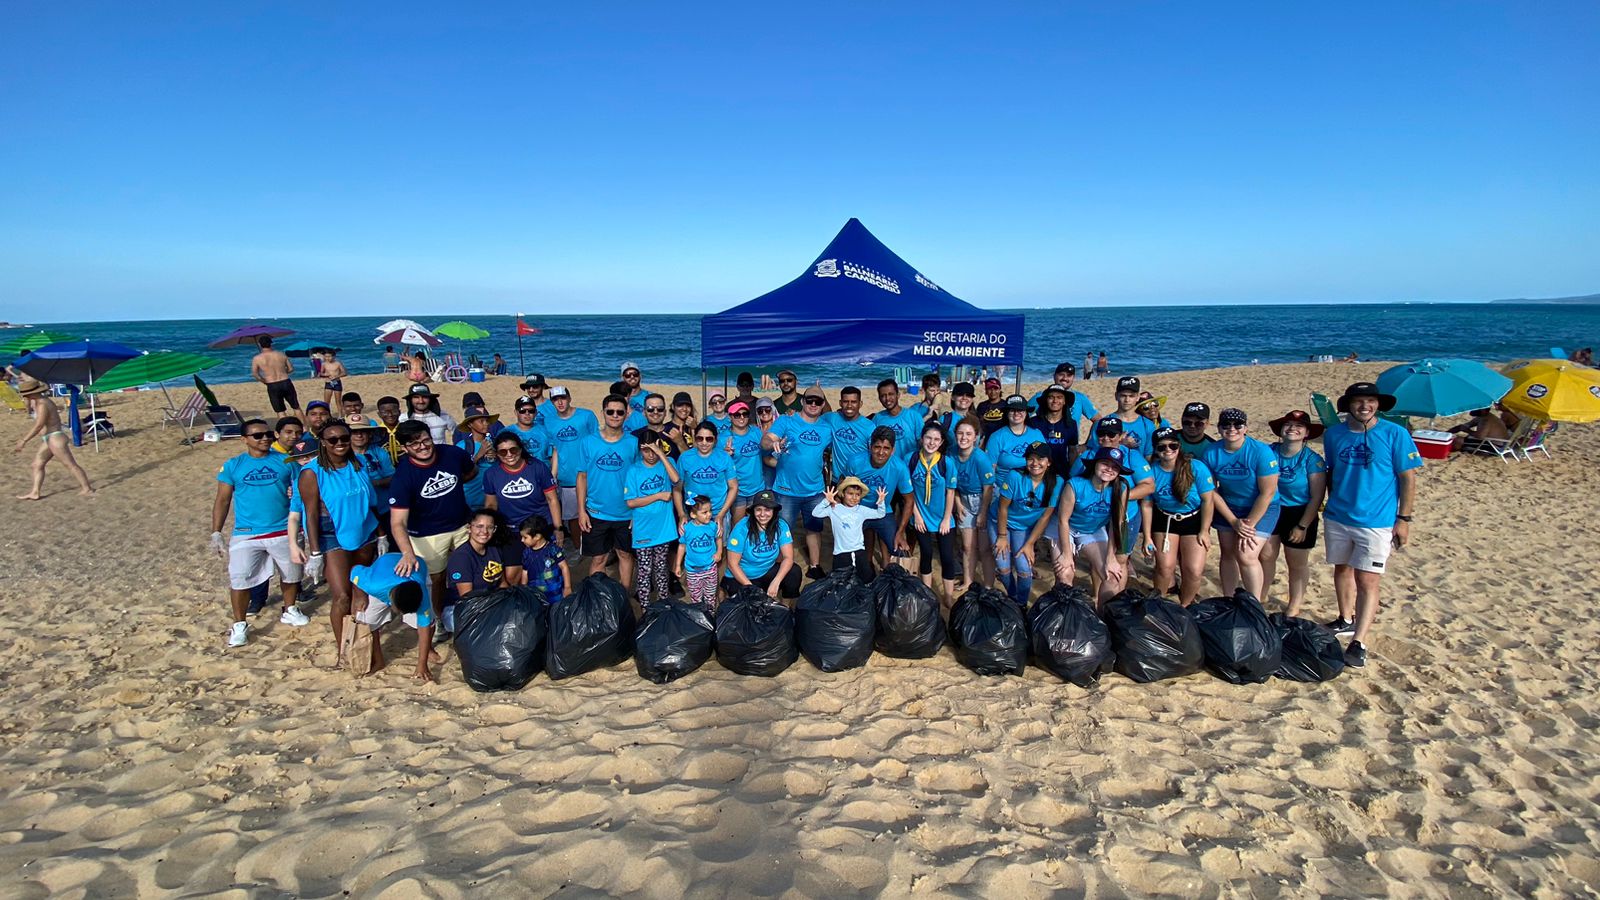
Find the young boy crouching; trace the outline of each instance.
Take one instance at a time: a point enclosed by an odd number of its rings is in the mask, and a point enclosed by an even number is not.
[[[370,629],[367,636],[357,636],[352,649],[352,655],[358,655],[365,649],[358,646],[363,637],[370,646],[370,665],[364,669],[357,661],[355,668],[360,675],[381,669],[387,664],[378,637],[380,629],[392,619],[395,612],[400,613],[403,622],[418,630],[418,663],[413,677],[425,682],[435,681],[428,664],[441,662],[441,658],[432,648],[435,620],[426,567],[420,564],[408,577],[394,573],[402,554],[389,553],[379,557],[370,565],[352,567],[350,578],[353,587],[351,600],[352,616],[358,624]]]

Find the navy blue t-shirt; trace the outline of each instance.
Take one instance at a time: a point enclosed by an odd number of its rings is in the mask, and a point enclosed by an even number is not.
[[[420,466],[406,456],[398,462],[389,489],[390,508],[409,510],[407,533],[418,537],[453,532],[468,523],[471,512],[466,501],[465,488],[466,474],[474,468],[470,454],[457,447],[435,444],[435,459],[428,466]]]

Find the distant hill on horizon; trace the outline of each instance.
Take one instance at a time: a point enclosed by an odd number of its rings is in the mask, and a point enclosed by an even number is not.
[[[1522,303],[1578,305],[1583,304],[1600,304],[1600,293],[1587,295],[1553,298],[1535,298],[1503,299],[1491,301],[1493,303]]]

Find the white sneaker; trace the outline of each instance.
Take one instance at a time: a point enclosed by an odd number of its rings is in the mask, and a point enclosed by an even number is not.
[[[235,622],[232,626],[228,642],[228,647],[241,647],[245,645],[247,641],[248,624],[244,622]]]
[[[295,606],[291,606],[284,609],[279,619],[280,623],[296,627],[301,627],[309,624],[309,618]]]

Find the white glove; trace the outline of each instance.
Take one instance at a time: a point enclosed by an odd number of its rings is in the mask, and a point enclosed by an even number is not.
[[[210,549],[220,557],[226,558],[228,549],[224,536],[221,531],[214,531],[210,537]]]
[[[391,548],[389,540],[386,536],[378,536],[376,550],[378,556],[382,556],[387,554]]]
[[[303,581],[309,583],[315,583],[320,582],[326,560],[323,554],[316,554],[309,557],[303,568]]]

